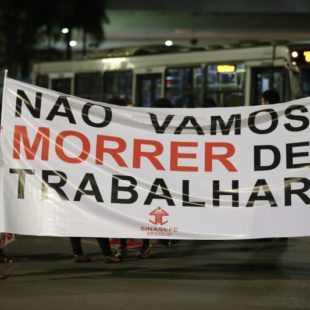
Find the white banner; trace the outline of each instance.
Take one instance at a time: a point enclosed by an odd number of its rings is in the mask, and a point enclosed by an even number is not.
[[[230,108],[160,109],[121,107],[82,99],[26,84],[6,78],[2,110],[2,126],[1,141],[3,161],[1,172],[0,231],[32,235],[188,239],[232,239],[310,235],[309,126],[309,98],[275,105]]]

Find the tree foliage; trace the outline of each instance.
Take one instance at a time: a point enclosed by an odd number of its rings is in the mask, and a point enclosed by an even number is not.
[[[61,28],[66,27],[71,30],[66,37],[67,48],[68,48],[67,56],[70,57],[70,51],[69,40],[72,29],[79,29],[91,35],[98,41],[104,40],[104,34],[103,23],[108,22],[105,12],[105,5],[104,0],[55,0],[46,2],[41,0],[0,0],[0,39],[2,43],[2,52],[1,67],[5,67],[9,69],[11,76],[20,75],[21,78],[26,78],[29,74],[29,66],[35,55],[35,47],[42,39],[49,40],[53,37],[55,38],[54,34],[58,34],[58,39]]]

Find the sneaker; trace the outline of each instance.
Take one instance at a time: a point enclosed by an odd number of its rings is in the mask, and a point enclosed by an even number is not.
[[[107,263],[120,263],[122,260],[118,257],[117,257],[114,255],[110,255],[108,256],[104,256],[104,262]]]
[[[145,248],[142,248],[138,256],[138,258],[148,258],[151,254],[151,248],[149,247]]]
[[[73,259],[75,263],[83,263],[90,262],[91,260],[88,256],[84,255],[74,255]]]
[[[122,260],[126,258],[127,258],[128,254],[128,249],[126,248],[119,248],[116,253],[115,256],[121,259]]]

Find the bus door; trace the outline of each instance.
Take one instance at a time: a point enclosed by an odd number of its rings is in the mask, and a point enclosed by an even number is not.
[[[135,77],[138,79],[136,81],[136,102],[135,102],[137,106],[146,107],[151,107],[153,103],[155,100],[160,98],[162,93],[162,74],[158,73],[153,73],[155,74],[139,74]]]
[[[104,72],[103,77],[103,100],[106,101],[110,100],[112,98],[117,98],[124,99],[127,103],[131,103],[133,99],[132,93],[133,81],[133,74],[132,70],[125,70],[123,71],[108,71]]]
[[[281,67],[267,67],[263,68],[252,68],[252,77],[253,81],[252,86],[252,96],[251,105],[260,105],[260,99],[261,95],[265,90],[273,89],[277,90],[280,96],[280,102],[283,102],[289,99],[287,94],[289,91],[287,76],[285,68]]]
[[[216,104],[216,106],[223,107],[244,106],[245,94],[246,66],[245,63],[239,62],[241,63],[218,63],[208,64],[205,69],[206,70],[205,89],[206,89],[205,93],[204,102],[205,106],[209,106],[208,102]]]
[[[167,68],[166,72],[165,81],[165,97],[169,99],[174,107],[183,108],[191,108],[201,106],[202,102],[203,88],[203,84],[202,79],[203,75],[203,71],[202,67],[195,66],[195,67],[187,66],[189,67],[183,67]]]

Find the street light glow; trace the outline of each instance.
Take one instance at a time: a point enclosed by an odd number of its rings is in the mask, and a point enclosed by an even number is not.
[[[69,44],[71,47],[75,47],[77,44],[78,43],[74,40],[71,40],[69,43]]]
[[[173,45],[173,41],[171,40],[166,40],[165,43],[166,46],[172,46]]]
[[[65,34],[69,33],[69,29],[67,28],[62,28],[61,32],[64,34]]]
[[[292,51],[291,55],[293,59],[294,58],[297,58],[298,56],[298,52],[296,51]]]

